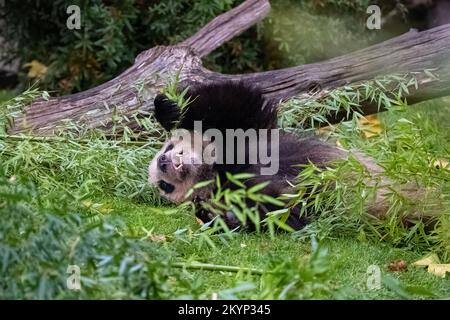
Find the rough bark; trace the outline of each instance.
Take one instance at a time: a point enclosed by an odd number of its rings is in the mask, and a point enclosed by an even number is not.
[[[339,57],[324,62],[265,72],[236,75],[226,75],[210,71],[202,66],[201,58],[263,18],[268,14],[270,6],[267,0],[248,0],[236,8],[214,19],[193,36],[177,46],[164,47],[160,46],[152,48],[138,55],[133,66],[115,78],[99,86],[77,94],[37,101],[30,105],[16,120],[9,132],[14,133],[30,131],[44,135],[50,134],[69,119],[90,128],[109,128],[114,115],[148,114],[153,109],[153,98],[158,91],[167,84],[169,78],[179,72],[183,86],[212,81],[235,80],[242,80],[259,85],[267,97],[282,100],[317,89],[327,90],[373,78],[377,76],[401,72],[422,71],[429,68],[439,76],[439,80],[423,79],[421,86],[407,97],[410,102],[417,102],[432,98],[450,94],[450,24],[421,32],[411,32],[376,45]],[[368,113],[377,112],[376,108],[368,103],[363,105],[363,112]],[[136,122],[130,118],[129,127],[136,127]],[[340,121],[342,117],[329,119],[333,122]]]

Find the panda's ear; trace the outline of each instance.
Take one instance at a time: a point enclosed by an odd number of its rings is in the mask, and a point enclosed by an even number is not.
[[[154,100],[154,104],[155,108],[154,113],[156,120],[162,125],[165,130],[169,131],[175,127],[176,123],[180,120],[181,112],[180,108],[177,103],[171,100],[164,94],[158,94]]]

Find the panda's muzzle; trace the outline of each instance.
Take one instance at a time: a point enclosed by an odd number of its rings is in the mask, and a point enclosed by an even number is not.
[[[176,154],[169,152],[160,155],[157,160],[157,165],[160,171],[164,174],[172,177],[182,181],[186,175],[189,169],[184,165],[182,161],[182,157],[180,154]]]

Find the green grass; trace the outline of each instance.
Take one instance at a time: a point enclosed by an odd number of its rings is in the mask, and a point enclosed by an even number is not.
[[[16,94],[13,90],[0,90],[0,103],[8,100],[13,98]]]
[[[154,124],[151,136],[138,144],[106,140],[97,135],[84,136],[82,140],[62,136],[45,140],[36,140],[29,137],[0,137],[0,215],[4,223],[0,226],[0,298],[142,298],[152,299],[185,297],[192,298],[211,298],[215,292],[222,298],[319,298],[380,299],[417,298],[450,298],[450,279],[429,274],[425,269],[412,267],[411,263],[430,252],[438,252],[444,260],[450,246],[449,223],[441,225],[441,231],[434,236],[422,235],[406,238],[407,232],[394,223],[382,227],[383,239],[368,229],[368,225],[351,215],[327,226],[341,211],[331,212],[306,237],[299,239],[298,234],[283,232],[273,235],[266,233],[212,233],[202,230],[189,206],[176,207],[161,200],[157,192],[146,185],[147,164],[163,138]],[[382,136],[364,140],[356,129],[348,124],[339,129],[336,137],[346,145],[359,147],[386,165],[388,173],[400,179],[414,177],[427,186],[432,186],[448,197],[450,189],[448,170],[430,167],[429,162],[434,159],[450,159],[450,100],[446,98],[383,114],[384,131]],[[83,276],[81,293],[65,289],[67,265],[80,264]],[[367,289],[367,268],[371,265],[379,266],[383,280],[383,286],[377,290]],[[386,265],[397,259],[406,261],[409,269],[404,272],[390,272]],[[262,275],[242,271],[236,272],[224,271],[221,265],[262,270]],[[28,102],[27,98],[9,104],[7,110],[15,112]],[[213,271],[199,270],[195,263],[207,263]],[[349,202],[342,202],[348,209],[352,208]],[[315,239],[320,239],[317,249]]]
[[[346,287],[354,290],[345,298],[358,299],[392,299],[399,298],[398,294],[394,292],[385,286],[377,290],[371,290],[367,288],[367,268],[371,265],[376,265],[380,267],[382,274],[391,276],[400,280],[404,286],[421,287],[426,289],[441,298],[450,297],[450,278],[442,279],[429,273],[423,268],[414,267],[409,264],[422,257],[422,253],[395,247],[385,243],[359,241],[353,238],[341,238],[323,241],[322,245],[328,248],[330,259],[332,263],[329,279],[333,286],[337,288]],[[288,260],[295,258],[308,257],[311,253],[311,247],[309,241],[298,241],[288,233],[277,234],[276,239],[272,239],[268,234],[251,234],[241,233],[229,240],[227,244],[220,245],[214,250],[203,247],[199,247],[198,243],[192,242],[175,241],[168,239],[162,244],[175,250],[181,258],[192,261],[222,265],[227,265],[256,268],[265,270],[269,267],[271,259]],[[168,235],[172,234],[181,227],[189,226],[194,229],[198,227],[193,217],[187,214],[167,214],[159,208],[154,208],[144,204],[137,204],[131,201],[116,198],[103,200],[114,211],[110,212],[125,217],[132,228],[142,236],[142,227],[151,231],[156,235]],[[232,273],[225,272],[197,271],[194,276],[202,283],[201,290],[206,297],[211,297],[213,293],[232,287],[236,284],[236,277],[240,281],[256,281],[259,276],[237,276]],[[408,263],[408,272],[392,272],[388,270],[388,264],[397,259],[402,259]]]

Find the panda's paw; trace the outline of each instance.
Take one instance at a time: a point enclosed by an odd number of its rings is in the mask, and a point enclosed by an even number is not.
[[[216,217],[214,214],[209,211],[202,208],[199,208],[195,213],[196,218],[197,218],[202,221],[203,224],[206,224],[212,221]]]
[[[235,214],[231,211],[228,211],[223,214],[222,213],[222,218],[230,230],[232,230],[240,228],[242,225],[241,221],[239,220]]]
[[[154,113],[156,120],[162,125],[165,130],[169,131],[174,128],[176,124],[180,119],[181,113],[180,108],[177,103],[171,100],[164,94],[159,94],[155,97],[154,102],[155,109]]]

